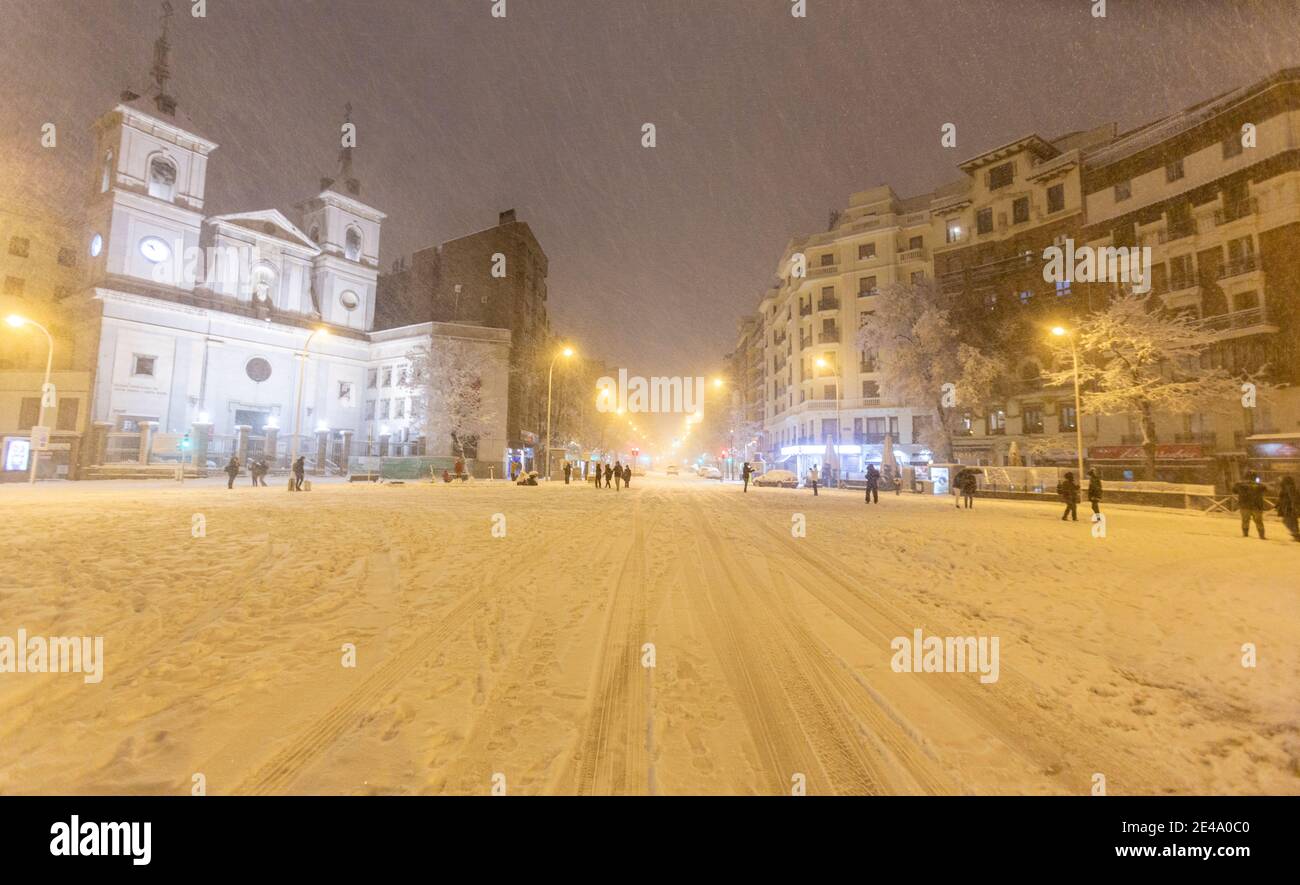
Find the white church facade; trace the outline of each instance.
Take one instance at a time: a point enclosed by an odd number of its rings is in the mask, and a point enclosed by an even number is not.
[[[379,332],[374,327],[380,233],[385,214],[363,202],[351,169],[351,146],[342,149],[341,174],[296,208],[293,220],[275,208],[213,216],[204,214],[207,165],[218,146],[181,123],[162,85],[151,102],[129,95],[96,123],[96,184],[87,212],[88,301],[85,320],[95,348],[91,418],[98,430],[101,458],[113,459],[106,439],[144,430],[162,440],[198,433],[214,455],[226,455],[242,444],[250,456],[292,448],[313,459],[320,450],[332,467],[351,454],[452,454],[451,440],[424,440],[411,419],[414,390],[407,386],[407,353],[451,339],[470,342],[482,368],[483,399],[505,412],[509,331],[433,322]],[[478,460],[498,461],[504,456],[504,417],[478,435]],[[288,443],[296,429],[299,445]]]

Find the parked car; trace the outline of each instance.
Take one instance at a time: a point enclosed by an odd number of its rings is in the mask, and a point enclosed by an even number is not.
[[[679,470],[678,466],[674,464],[669,464],[666,469],[666,475],[671,476],[675,476],[679,475]]]
[[[791,471],[780,469],[773,469],[750,481],[757,486],[768,486],[786,488],[796,488],[799,482],[797,476]]]

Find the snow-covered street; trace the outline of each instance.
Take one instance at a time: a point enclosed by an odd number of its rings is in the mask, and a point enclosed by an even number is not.
[[[218,482],[45,484],[0,487],[0,635],[103,636],[104,680],[89,685],[76,673],[0,673],[0,793],[188,793],[200,773],[210,794],[254,793],[507,794],[788,794],[802,782],[809,794],[1090,793],[1101,774],[1108,793],[1300,793],[1300,549],[1269,515],[1270,540],[1242,539],[1234,517],[1109,507],[1106,538],[1093,538],[1088,522],[1061,523],[1057,506],[977,499],[973,511],[954,510],[952,499],[890,494],[868,507],[857,492],[753,489],[696,478],[650,476],[621,492],[559,483],[532,488],[496,483],[386,485],[321,483],[309,495]],[[924,636],[999,638],[998,680],[982,683],[977,673],[895,673],[892,640]],[[1254,644],[1258,666],[1242,666],[1245,645]],[[356,667],[343,666],[346,643],[356,645]],[[791,534],[802,513],[806,537]]]

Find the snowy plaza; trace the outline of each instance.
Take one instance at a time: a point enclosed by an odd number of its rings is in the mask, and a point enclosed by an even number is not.
[[[1295,545],[1269,516],[1270,539],[1242,538],[1234,515],[1109,506],[1106,537],[1094,538],[1088,522],[1061,523],[1057,505],[981,499],[968,511],[944,497],[887,494],[868,506],[857,491],[761,488],[652,473],[619,492],[557,481],[532,488],[501,482],[370,484],[320,480],[308,494],[220,481],[55,483],[0,488],[0,624],[31,636],[102,636],[102,682],[65,672],[10,674],[0,681],[0,794],[188,794],[201,782],[209,794],[855,794],[1076,794],[1179,794],[1300,793],[1300,618]],[[898,672],[897,642],[918,636],[998,638],[995,680],[971,672]]]

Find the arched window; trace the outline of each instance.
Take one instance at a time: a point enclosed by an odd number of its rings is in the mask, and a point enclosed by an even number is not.
[[[111,149],[106,152],[102,167],[101,184],[101,192],[107,192],[111,187],[114,157],[114,153]]]
[[[362,253],[362,239],[360,231],[354,227],[348,227],[345,237],[345,256],[348,260],[359,261]]]
[[[169,201],[174,200],[176,176],[176,167],[169,161],[161,157],[156,157],[150,162],[148,184],[149,196]]]

